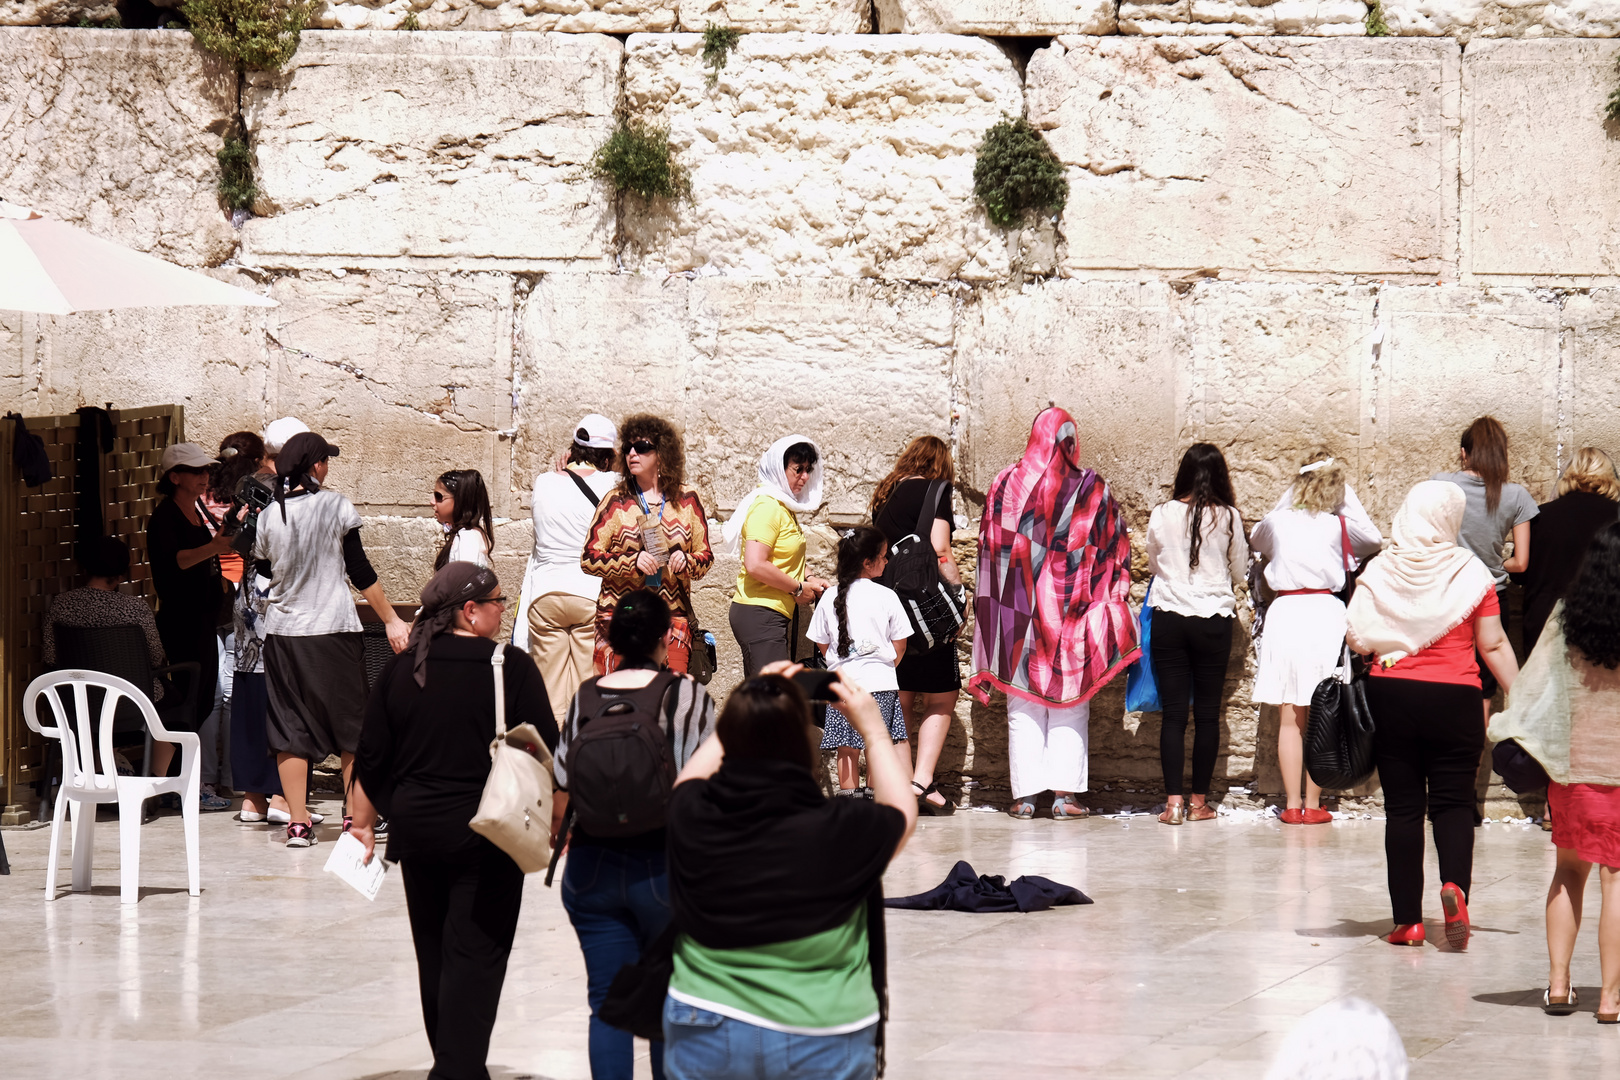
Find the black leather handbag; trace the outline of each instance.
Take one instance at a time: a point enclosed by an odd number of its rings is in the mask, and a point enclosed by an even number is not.
[[[1493,769],[1499,775],[1510,790],[1521,795],[1542,791],[1548,787],[1550,778],[1545,769],[1520,743],[1513,739],[1505,739],[1494,746],[1492,750]]]
[[[1325,789],[1349,789],[1365,781],[1374,771],[1374,721],[1367,704],[1366,689],[1367,676],[1363,662],[1346,648],[1336,671],[1314,690],[1304,741],[1305,764],[1312,781]]]

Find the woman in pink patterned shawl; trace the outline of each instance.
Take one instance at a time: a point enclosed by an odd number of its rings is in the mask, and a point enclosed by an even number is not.
[[[1054,819],[1082,818],[1089,812],[1073,798],[1088,787],[1089,700],[1105,683],[1140,656],[1136,623],[1129,609],[1129,540],[1108,485],[1091,470],[1081,467],[1076,423],[1066,411],[1053,407],[1038,414],[1022,460],[1000,472],[990,487],[980,529],[971,692],[986,704],[992,688],[1007,693],[1013,817],[1032,818],[1036,794],[1052,790]]]

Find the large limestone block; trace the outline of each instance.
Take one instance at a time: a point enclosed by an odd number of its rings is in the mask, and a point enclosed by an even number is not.
[[[1221,268],[1238,276],[1325,274],[1436,278],[1451,271],[1455,240],[1458,49],[1453,42],[1227,38],[1138,39],[1065,37],[1034,55],[1027,71],[1029,114],[1068,168],[1071,191],[1061,224],[1068,245],[1062,271],[1075,277]]]
[[[756,33],[804,32],[809,33],[869,33],[872,29],[872,9],[870,0],[678,0],[680,30],[701,33],[710,23]]]
[[[606,265],[614,227],[608,191],[588,175],[589,159],[611,129],[622,46],[602,35],[309,32],[285,73],[251,73],[244,95],[244,116],[253,135],[264,216],[245,225],[243,261],[267,267],[488,268],[541,269]]]
[[[107,0],[0,0],[0,26],[69,26],[81,19],[104,21],[117,16],[116,4]]]
[[[1450,36],[1462,41],[1484,38],[1593,37],[1613,37],[1620,33],[1620,4],[1613,0],[1437,0],[1383,0],[1382,9],[1386,23],[1394,34],[1406,36]]]
[[[237,238],[219,204],[217,152],[236,108],[236,74],[193,45],[191,35],[177,32],[0,28],[0,196],[85,228],[103,238],[191,266],[220,264],[232,254]]]
[[[1603,121],[1604,102],[1616,83],[1615,65],[1620,46],[1608,41],[1550,40],[1546,41],[1478,41],[1467,48],[1463,84],[1463,184],[1461,209],[1464,271],[1513,283],[1559,284],[1614,278],[1620,271],[1620,220],[1607,179],[1620,169],[1620,147]]]
[[[699,35],[635,35],[628,42],[624,95],[631,114],[668,127],[682,162],[691,172],[693,199],[669,206],[626,201],[622,222],[626,265],[656,272],[708,268],[754,277],[998,278],[1008,271],[1006,244],[972,201],[972,168],[984,131],[1004,114],[1022,110],[1019,75],[1005,53],[986,40],[948,35],[747,35],[710,89]]]
[[[949,436],[952,299],[936,290],[845,281],[783,283],[674,278],[664,281],[640,275],[560,275],[541,279],[524,308],[521,335],[521,443],[516,465],[520,484],[551,464],[584,412],[601,411],[620,422],[629,412],[658,412],[685,430],[686,475],[713,516],[723,518],[756,483],[756,461],[782,435],[801,432],[819,443],[826,461],[825,508],[815,520],[855,520],[863,516],[872,490],[908,439],[924,433]]]
[[[503,31],[544,31],[622,34],[639,32],[702,31],[708,23],[754,32],[864,33],[870,30],[870,0],[603,0],[327,0],[311,25],[331,29],[398,29],[413,12],[422,30]]]
[[[1556,469],[1559,359],[1562,318],[1557,297],[1520,288],[1388,287],[1379,290],[1378,317],[1383,335],[1373,373],[1378,441],[1365,500],[1376,521],[1387,523],[1412,485],[1437,471],[1456,469],[1460,434],[1476,417],[1492,414],[1506,426],[1510,441],[1511,476],[1540,500],[1549,496]]]
[[[1560,398],[1564,424],[1559,436],[1563,445],[1559,467],[1567,464],[1577,448],[1592,445],[1620,457],[1620,384],[1614,376],[1620,369],[1620,290],[1605,288],[1569,295],[1563,299],[1563,333],[1562,346],[1564,384]]]
[[[1163,3],[1152,0],[1121,0],[1118,13],[1119,33],[1157,36],[1191,34],[1327,36],[1364,36],[1367,5],[1360,0],[1278,0],[1269,4],[1264,0],[1172,0]]]
[[[912,34],[933,33],[1002,35],[1113,34],[1116,27],[1116,0],[874,0],[879,32]]]
[[[273,384],[268,395],[271,415],[296,415],[343,449],[332,469],[333,485],[377,514],[426,509],[435,477],[450,468],[477,468],[485,475],[498,513],[507,514],[510,485],[509,446],[497,433],[511,426],[513,284],[505,274],[387,272],[337,274],[310,270],[278,278],[270,294],[283,305],[269,313]]]

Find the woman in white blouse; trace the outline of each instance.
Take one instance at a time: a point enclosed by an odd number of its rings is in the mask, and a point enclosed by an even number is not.
[[[1304,456],[1295,481],[1253,531],[1250,542],[1254,551],[1265,559],[1264,580],[1277,595],[1267,611],[1259,644],[1259,662],[1252,700],[1280,707],[1278,754],[1287,800],[1281,819],[1284,824],[1320,824],[1332,820],[1320,807],[1321,789],[1304,774],[1303,737],[1314,689],[1337,668],[1347,628],[1345,603],[1336,595],[1344,589],[1348,570],[1380,550],[1383,539],[1345,479],[1345,467],[1328,449],[1317,447]]]
[[[493,525],[490,499],[481,474],[476,470],[450,470],[438,478],[432,496],[432,507],[434,515],[444,532],[444,539],[435,559],[434,572],[442,569],[448,562],[465,561],[489,569],[493,542]]]
[[[1231,649],[1236,608],[1234,585],[1245,574],[1249,551],[1224,456],[1214,444],[1201,443],[1191,446],[1182,457],[1173,485],[1172,500],[1153,509],[1147,536],[1148,560],[1154,579],[1147,605],[1153,608],[1151,648],[1153,667],[1162,706],[1160,750],[1168,804],[1158,820],[1172,825],[1215,818],[1217,812],[1206,803],[1218,751],[1221,700]],[[1190,705],[1195,725],[1190,807],[1184,794],[1185,737]]]

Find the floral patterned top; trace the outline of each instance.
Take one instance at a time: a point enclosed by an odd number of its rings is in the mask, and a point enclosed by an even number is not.
[[[165,653],[151,607],[142,599],[117,592],[85,586],[60,593],[51,600],[44,619],[41,640],[42,661],[49,668],[57,663],[55,630],[58,625],[86,629],[98,629],[130,625],[139,626],[145,637],[150,665],[154,668],[165,666]],[[153,701],[161,699],[163,692],[161,682],[154,680]]]
[[[622,597],[645,586],[647,578],[636,569],[635,561],[642,549],[641,524],[643,513],[636,499],[618,487],[600,504],[590,527],[581,559],[581,569],[604,580],[598,603],[598,618],[609,615]],[[705,511],[696,493],[686,488],[663,505],[660,521],[668,551],[684,550],[687,562],[678,575],[666,565],[662,571],[658,592],[679,619],[686,590],[709,571],[713,563]]]
[[[253,572],[248,575],[238,593],[233,605],[234,671],[238,673],[264,673],[262,650],[266,634],[264,619],[268,604],[271,579]]]

